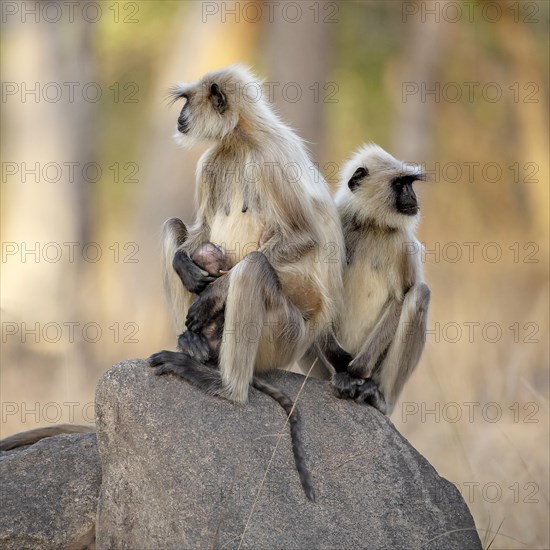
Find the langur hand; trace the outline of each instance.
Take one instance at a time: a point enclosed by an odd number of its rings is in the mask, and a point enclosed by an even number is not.
[[[370,378],[365,379],[361,378],[357,378],[345,372],[341,372],[333,375],[331,382],[332,389],[335,396],[339,398],[355,400],[357,403],[370,405],[379,410],[382,414],[386,414],[387,408],[384,396],[375,382]]]
[[[199,362],[204,363],[210,359],[210,347],[208,341],[204,335],[190,331],[186,331],[179,336],[178,341],[178,347],[181,351],[198,360]]]
[[[173,262],[173,266],[184,286],[190,293],[196,294],[200,294],[213,282],[218,278],[210,275],[206,271],[202,270],[190,257],[184,250],[180,249],[175,254]]]

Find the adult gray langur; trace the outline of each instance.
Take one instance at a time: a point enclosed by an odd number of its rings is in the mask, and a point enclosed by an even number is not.
[[[347,260],[344,276],[343,312],[335,333],[342,347],[354,357],[346,369],[341,364],[332,380],[336,395],[370,403],[386,414],[390,415],[406,382],[417,365],[425,344],[427,314],[430,298],[430,291],[424,280],[421,258],[421,246],[414,235],[419,219],[419,204],[413,188],[414,181],[426,179],[420,167],[399,161],[375,144],[367,144],[360,148],[342,170],[340,187],[335,195],[344,233]]]
[[[180,220],[169,220],[164,227],[163,247],[165,284],[180,338],[180,352],[163,351],[151,356],[150,363],[158,374],[173,373],[207,392],[242,404],[247,402],[249,389],[256,373],[290,366],[319,338],[330,332],[340,308],[344,254],[343,237],[337,211],[327,185],[311,160],[301,139],[278,118],[261,94],[261,84],[246,68],[236,65],[207,74],[198,82],[177,86],[173,97],[185,101],[178,119],[178,129],[183,145],[204,141],[212,144],[201,158],[197,170],[197,190],[198,210],[195,223],[187,229]],[[218,277],[210,275],[192,260],[191,254],[206,241],[226,251],[229,270]],[[203,331],[223,312],[224,318],[216,369],[209,367],[201,356],[205,349]]]

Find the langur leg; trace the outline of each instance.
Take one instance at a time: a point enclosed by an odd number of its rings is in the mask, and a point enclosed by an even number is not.
[[[369,378],[374,369],[382,363],[388,348],[396,336],[403,305],[395,300],[390,300],[385,307],[378,321],[357,355],[349,365],[347,371],[336,372],[332,379],[333,393],[340,398],[350,398],[362,403],[370,404],[384,413],[386,409],[383,396],[376,384]]]
[[[380,389],[386,401],[387,407],[387,415],[391,414],[397,400],[406,382],[419,362],[425,344],[426,332],[427,314],[430,298],[430,290],[426,284],[421,283],[412,287],[407,293],[404,300],[402,311],[397,332],[388,350],[385,359],[373,370],[372,379]]]
[[[224,320],[223,310],[199,333],[188,330],[179,336],[178,341],[178,349],[184,352],[194,358],[198,361],[209,366],[218,367],[219,352],[223,334]]]
[[[245,403],[248,397],[248,391],[255,370],[269,370],[286,366],[304,352],[308,342],[305,322],[300,312],[283,293],[276,273],[265,256],[259,252],[253,252],[240,262],[228,273],[210,285],[190,308],[187,320],[187,328],[198,333],[225,307],[225,318],[219,358],[219,366],[224,388],[228,389],[232,402]]]

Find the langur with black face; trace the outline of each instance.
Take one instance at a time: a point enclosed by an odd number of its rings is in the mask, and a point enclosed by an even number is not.
[[[245,67],[233,66],[206,75],[196,83],[181,85],[174,90],[174,97],[186,101],[177,120],[182,143],[191,144],[202,141],[214,143],[201,158],[197,171],[198,210],[196,221],[188,230],[180,221],[170,220],[164,225],[164,279],[179,334],[188,328],[188,335],[180,338],[180,348],[186,346],[186,352],[159,352],[149,359],[159,374],[172,373],[185,379],[211,395],[217,395],[238,403],[246,403],[255,372],[286,368],[301,357],[318,338],[330,332],[340,308],[344,251],[342,231],[335,206],[326,183],[312,162],[301,139],[278,118],[262,96],[260,83]],[[207,241],[226,250],[227,272],[217,277],[200,268],[191,258],[191,254]],[[224,326],[217,359],[219,369],[209,368],[201,358],[203,330],[224,311]]]
[[[346,314],[341,316],[336,335],[343,348],[352,355],[353,359],[347,368],[338,368],[332,382],[336,395],[372,404],[384,413],[390,415],[406,382],[417,365],[424,347],[430,291],[424,280],[421,258],[421,246],[414,235],[419,219],[419,205],[413,187],[415,181],[425,179],[425,175],[417,166],[401,162],[375,144],[368,144],[359,149],[344,167],[336,199],[344,233],[348,265],[344,270],[344,289],[343,306]]]

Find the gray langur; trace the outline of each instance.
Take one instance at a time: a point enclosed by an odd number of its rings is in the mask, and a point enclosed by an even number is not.
[[[343,236],[336,209],[327,185],[312,162],[301,139],[276,116],[261,94],[261,84],[246,68],[232,66],[208,74],[196,83],[180,85],[174,91],[174,98],[186,101],[177,120],[183,144],[205,141],[213,143],[201,158],[197,171],[197,189],[198,209],[196,221],[187,232],[178,231],[173,220],[164,225],[164,278],[178,333],[183,333],[185,326],[195,337],[184,336],[185,352],[159,352],[149,359],[158,374],[172,373],[194,384],[209,394],[226,398],[236,403],[246,403],[254,373],[287,367],[300,358],[319,337],[330,331],[340,309],[344,255]],[[219,370],[204,364],[193,340],[203,340],[202,332],[222,311],[225,317],[217,362]],[[190,254],[207,241],[226,250],[229,271],[214,278],[192,261]]]
[[[421,246],[414,235],[419,218],[419,205],[413,187],[414,181],[426,179],[424,173],[416,166],[400,162],[377,145],[367,144],[358,150],[344,167],[336,199],[344,233],[348,266],[344,270],[344,287],[343,304],[345,315],[341,315],[336,334],[341,346],[354,357],[347,369],[339,368],[332,380],[334,391],[339,397],[347,397],[371,404],[390,416],[405,383],[417,365],[425,344],[427,314],[431,292],[424,281],[420,254]]]

